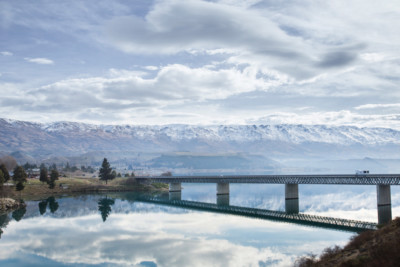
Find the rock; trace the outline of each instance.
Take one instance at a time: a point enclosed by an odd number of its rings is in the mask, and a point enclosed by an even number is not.
[[[22,202],[20,202],[10,198],[0,198],[0,211],[9,211],[21,208],[22,207],[26,206],[26,204]]]

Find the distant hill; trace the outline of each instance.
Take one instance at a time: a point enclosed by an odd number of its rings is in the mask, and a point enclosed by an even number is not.
[[[2,155],[14,153],[14,157],[27,159],[31,158],[42,159],[56,156],[63,157],[79,156],[97,151],[111,151],[115,154],[126,153],[128,158],[132,153],[155,153],[159,155],[174,152],[206,153],[211,154],[238,153],[257,154],[274,159],[297,158],[327,158],[332,159],[369,157],[374,158],[400,158],[400,131],[386,128],[360,128],[352,126],[300,125],[228,125],[206,126],[182,125],[148,126],[116,125],[96,125],[71,122],[37,123],[4,119],[0,119],[0,151]],[[152,164],[158,164],[155,160]]]

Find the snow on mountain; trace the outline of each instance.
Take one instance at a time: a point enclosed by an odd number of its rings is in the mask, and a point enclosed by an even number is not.
[[[53,154],[57,152],[71,154],[83,153],[99,150],[164,152],[173,151],[212,152],[232,152],[293,153],[314,153],[313,151],[324,150],[328,151],[333,149],[346,153],[354,149],[369,150],[370,154],[364,153],[366,157],[376,151],[384,153],[388,150],[394,153],[400,146],[400,131],[387,128],[360,128],[353,126],[301,125],[218,125],[208,126],[186,125],[141,126],[131,125],[99,125],[71,122],[36,123],[4,119],[0,119],[0,151],[15,151],[20,150],[36,154]],[[377,150],[376,147],[381,147],[385,150]]]
[[[151,126],[113,125],[95,125],[71,122],[56,122],[47,124],[39,124],[41,129],[49,133],[55,133],[64,134],[69,133],[73,134],[95,132],[99,132],[110,133],[116,136],[130,136],[134,138],[151,140],[158,137],[166,137],[174,141],[199,139],[221,141],[233,141],[237,142],[258,141],[265,140],[286,142],[298,144],[309,142],[315,142],[335,144],[375,144],[396,143],[400,144],[400,131],[384,128],[360,128],[353,126],[336,126],[314,125],[234,125],[204,126],[182,125]]]

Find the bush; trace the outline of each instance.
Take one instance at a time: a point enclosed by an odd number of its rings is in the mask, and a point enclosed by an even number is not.
[[[128,178],[127,178],[124,183],[126,185],[136,185],[137,183],[136,179],[132,177]]]
[[[357,249],[363,244],[373,239],[374,235],[374,231],[366,231],[364,232],[363,232],[358,235],[352,236],[349,243],[346,245],[344,249],[346,250]]]
[[[308,267],[315,266],[317,262],[316,255],[314,254],[310,254],[306,256],[304,256],[296,260],[294,266],[299,267]]]

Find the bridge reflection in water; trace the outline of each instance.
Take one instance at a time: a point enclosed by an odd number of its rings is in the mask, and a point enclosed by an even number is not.
[[[361,232],[367,230],[377,230],[377,225],[376,223],[351,220],[313,215],[298,213],[298,203],[293,203],[299,200],[289,200],[290,203],[286,203],[287,212],[266,210],[262,209],[243,207],[229,205],[229,195],[225,195],[217,196],[217,204],[208,203],[184,200],[181,200],[181,192],[171,192],[169,198],[146,196],[141,196],[135,199],[135,201],[188,209],[225,214],[235,215],[267,220],[297,224],[301,225],[331,229],[352,232]]]
[[[181,183],[215,183],[217,197],[224,195],[229,196],[220,202],[229,205],[230,183],[239,184],[285,184],[285,197],[286,213],[293,214],[299,212],[299,184],[333,184],[356,185],[375,185],[377,190],[378,223],[383,224],[387,223],[392,219],[391,208],[391,185],[400,185],[400,174],[336,174],[321,174],[319,175],[240,175],[218,176],[170,176],[148,177],[146,176],[136,177],[137,181],[145,183],[158,182],[169,183],[169,193],[176,193],[171,200],[180,200]]]

